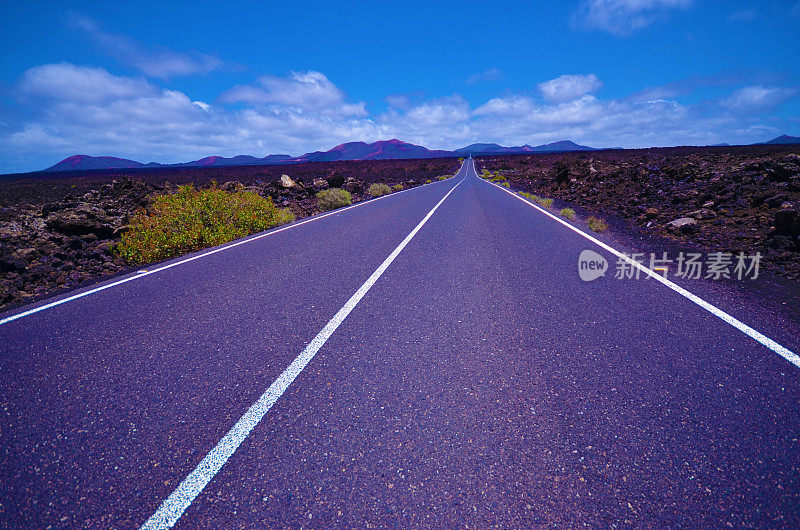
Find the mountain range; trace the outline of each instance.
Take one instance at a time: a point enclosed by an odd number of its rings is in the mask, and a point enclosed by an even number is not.
[[[344,143],[326,151],[315,151],[296,157],[279,154],[259,158],[247,155],[241,155],[232,157],[212,156],[189,162],[173,164],[143,163],[127,159],[104,156],[73,155],[42,171],[48,172],[75,170],[120,169],[168,167],[206,167],[280,164],[323,161],[430,158],[477,155],[502,154],[551,153],[598,150],[596,148],[580,145],[568,140],[535,146],[526,145],[514,147],[506,147],[493,143],[477,143],[451,151],[439,150],[430,150],[425,147],[404,142],[396,139],[372,143],[356,142]],[[784,135],[756,145],[775,145],[800,144],[800,137]]]
[[[527,145],[519,147],[504,147],[497,144],[474,144],[454,151],[430,150],[425,147],[404,142],[396,139],[371,143],[357,142],[344,143],[326,151],[315,151],[296,157],[288,155],[271,155],[261,158],[245,155],[232,157],[212,156],[189,162],[175,164],[143,163],[132,160],[102,156],[74,155],[42,171],[92,170],[97,169],[124,169],[158,167],[200,167],[279,164],[324,161],[431,158],[487,154],[506,154],[546,152],[585,151],[595,148],[578,145],[570,141],[562,141],[535,147]]]

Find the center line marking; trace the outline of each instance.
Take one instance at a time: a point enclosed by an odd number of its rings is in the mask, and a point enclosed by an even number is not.
[[[306,347],[237,422],[233,427],[203,459],[160,506],[154,514],[141,526],[139,530],[162,529],[171,528],[195,499],[234,453],[245,439],[311,360],[363,297],[415,235],[426,223],[438,208],[463,181],[465,176],[439,201],[372,274]],[[469,166],[466,161],[459,173]]]

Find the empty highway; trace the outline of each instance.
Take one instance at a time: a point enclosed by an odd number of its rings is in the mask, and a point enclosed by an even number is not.
[[[452,178],[300,221],[238,242],[149,267],[120,278],[0,314],[0,525],[5,528],[202,528],[422,526],[512,527],[543,526],[749,527],[794,528],[800,526],[800,342],[799,326],[753,306],[724,284],[699,281],[672,287],[655,279],[617,280],[612,274],[587,282],[578,275],[578,256],[587,248],[605,257],[612,269],[624,248],[609,235],[597,235],[549,215],[502,188],[478,178],[472,159]]]

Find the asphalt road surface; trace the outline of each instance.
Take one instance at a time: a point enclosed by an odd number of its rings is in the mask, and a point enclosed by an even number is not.
[[[605,248],[501,188],[478,178],[469,159],[454,178],[363,203],[228,246],[147,268],[135,274],[0,315],[0,524],[4,528],[126,528],[175,526],[179,528],[430,526],[766,527],[798,528],[800,521],[800,373],[793,352],[800,352],[797,325],[739,299],[731,288],[703,281],[684,285],[700,302],[653,279],[620,280],[610,274],[589,283],[578,277],[578,255],[589,248],[613,265],[621,248],[610,235],[596,236]]]

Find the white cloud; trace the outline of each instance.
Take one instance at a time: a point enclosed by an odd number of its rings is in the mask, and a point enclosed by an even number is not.
[[[44,65],[32,68],[25,72],[19,85],[20,92],[24,95],[63,101],[69,101],[83,103],[100,103],[105,101],[154,95],[158,90],[145,80],[114,76],[102,68],[79,66],[66,63]]]
[[[475,84],[483,82],[487,82],[502,79],[502,74],[500,70],[496,68],[489,68],[482,72],[474,73],[467,79],[466,84]]]
[[[793,88],[756,85],[744,87],[735,91],[729,96],[721,100],[720,104],[726,108],[738,112],[744,113],[761,112],[772,109],[790,99],[797,94],[798,90]]]
[[[651,24],[670,10],[685,8],[691,6],[694,0],[583,0],[577,12],[577,18],[580,23],[590,28],[599,30],[618,35],[627,35]]]
[[[575,99],[598,90],[602,87],[602,83],[595,74],[589,74],[587,75],[563,75],[559,77],[539,84],[538,87],[544,98],[552,102],[563,102]]]
[[[182,92],[158,87],[145,80],[115,76],[103,69],[62,63],[31,68],[22,77],[17,87],[21,102],[29,105],[34,117],[0,137],[0,158],[21,157],[23,153],[39,154],[52,153],[53,160],[77,153],[119,156],[143,161],[180,162],[215,154],[230,156],[243,153],[257,155],[281,153],[297,154],[354,139],[379,140],[380,128],[366,118],[364,104],[348,102],[341,91],[319,73],[295,74],[283,82],[271,77],[268,101],[275,103],[236,110],[191,99]],[[289,84],[297,90],[292,96]]]
[[[314,71],[293,72],[286,78],[271,76],[261,76],[256,85],[242,85],[232,88],[221,96],[222,101],[228,103],[244,103],[252,105],[260,105],[271,104],[290,107],[302,111],[318,111],[341,114],[348,116],[365,116],[367,112],[364,103],[350,103],[346,102],[345,94],[322,73]]]
[[[92,18],[76,14],[70,14],[67,19],[68,24],[86,35],[98,45],[103,52],[126,64],[133,66],[148,76],[163,79],[167,79],[177,76],[204,74],[229,68],[231,66],[215,56],[194,51],[187,53],[179,52],[164,48],[154,48],[148,47],[126,36],[104,30],[101,25]]]
[[[385,97],[385,100],[389,106],[399,109],[408,109],[411,105],[411,101],[410,97],[406,94],[392,94]]]
[[[256,95],[250,99],[230,98],[235,104],[201,102],[182,92],[160,87],[145,80],[114,75],[102,69],[64,63],[34,67],[23,74],[16,87],[27,117],[0,130],[0,171],[42,169],[42,156],[52,163],[76,153],[117,156],[147,162],[182,162],[212,155],[234,156],[239,154],[264,155],[282,153],[296,155],[349,141],[397,138],[432,148],[453,149],[478,141],[495,142],[505,145],[540,144],[568,138],[584,145],[633,147],[763,141],[784,122],[765,113],[798,93],[797,89],[764,84],[742,87],[720,101],[686,105],[674,99],[680,90],[651,90],[620,99],[601,99],[585,91],[599,83],[567,83],[568,89],[578,85],[569,98],[552,97],[544,102],[526,94],[507,94],[473,106],[459,94],[427,100],[418,95],[399,97],[385,113],[368,115],[363,103],[351,103],[343,92],[319,72],[294,73],[286,78],[265,77],[251,86]]]

